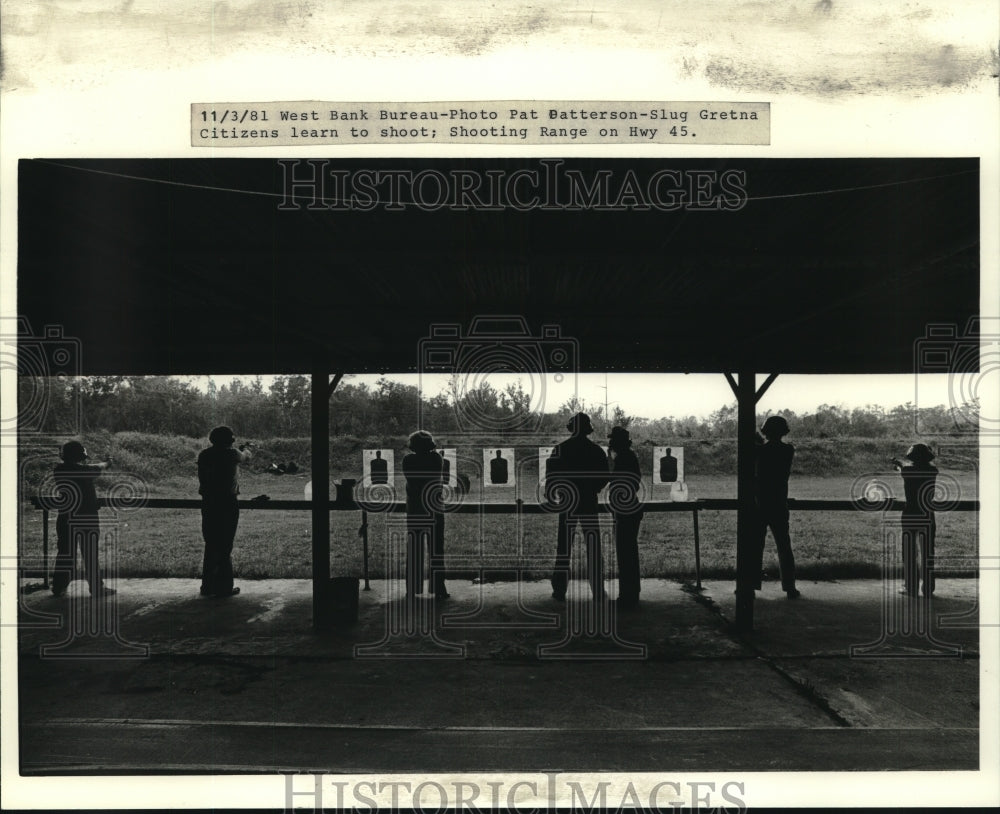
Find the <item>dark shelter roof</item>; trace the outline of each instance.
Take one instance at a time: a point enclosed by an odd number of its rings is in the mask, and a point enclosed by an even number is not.
[[[552,208],[454,211],[413,206],[408,188],[399,194],[402,212],[378,203],[370,211],[310,209],[304,196],[294,211],[281,210],[287,168],[272,159],[106,160],[29,160],[20,162],[18,309],[37,332],[52,323],[82,341],[84,374],[292,373],[310,370],[312,348],[328,349],[333,371],[417,371],[431,323],[468,325],[477,315],[523,315],[533,336],[549,324],[577,342],[580,368],[592,371],[722,371],[749,365],[760,372],[912,372],[915,343],[932,323],[964,323],[979,310],[979,166],[975,159],[646,160],[566,159],[559,171],[576,170],[589,183],[606,171],[613,198],[631,170],[642,189],[656,172],[742,171],[746,199],[736,211],[636,209],[643,201],[624,196],[625,211],[565,209],[566,188],[543,193]],[[323,171],[406,170],[468,171],[507,179],[520,168],[544,175],[539,159],[332,160]]]

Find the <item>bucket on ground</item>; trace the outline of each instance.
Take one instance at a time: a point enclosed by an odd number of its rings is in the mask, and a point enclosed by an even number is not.
[[[356,577],[336,577],[330,579],[327,586],[325,606],[324,611],[331,627],[338,628],[351,626],[357,622],[359,611],[359,601],[360,579]]]

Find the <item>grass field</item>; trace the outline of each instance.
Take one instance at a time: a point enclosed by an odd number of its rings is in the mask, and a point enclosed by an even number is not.
[[[547,515],[461,515],[450,515],[446,521],[446,548],[449,570],[457,576],[477,576],[481,567],[487,578],[505,578],[519,568],[525,578],[547,578],[551,570],[556,536],[556,517]],[[117,571],[121,577],[199,577],[203,547],[198,510],[146,509],[117,515],[101,511],[107,549],[109,534],[116,539]],[[882,531],[884,518],[876,512],[796,512],[792,506],[791,533],[799,574],[804,578],[879,577],[882,572]],[[242,515],[233,556],[238,578],[305,578],[311,575],[310,516],[308,511],[246,511]],[[694,539],[691,513],[647,513],[640,528],[640,556],[643,575],[682,578],[694,575]],[[734,575],[736,520],[735,511],[700,511],[702,577],[728,577]],[[362,575],[362,545],[359,512],[331,512],[332,575]],[[978,549],[976,512],[938,514],[937,556],[974,557]],[[789,490],[792,498],[845,500],[851,497],[854,477],[793,477]],[[302,499],[306,475],[276,477],[249,473],[242,477],[243,498],[266,493],[273,499]],[[385,576],[389,530],[405,516],[369,513],[370,575]],[[689,481],[691,498],[735,498],[735,477],[705,476]],[[42,548],[41,512],[26,508],[21,516],[22,556],[40,556]],[[152,487],[150,497],[197,498],[195,482],[172,477]],[[536,485],[525,477],[520,496],[513,489],[496,490],[483,497],[488,502],[512,502],[516,495],[533,503]],[[969,472],[952,472],[963,499],[977,499],[975,476]],[[604,548],[606,573],[614,573],[614,552],[608,523]],[[769,576],[778,574],[773,542],[769,540],[765,553],[765,567]],[[581,546],[574,546],[574,568],[583,573]],[[102,559],[109,571],[115,569],[113,552],[106,550]],[[50,525],[50,547],[54,553],[54,521]],[[656,491],[651,499],[663,499]]]

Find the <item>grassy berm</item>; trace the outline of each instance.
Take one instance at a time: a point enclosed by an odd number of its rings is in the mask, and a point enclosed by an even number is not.
[[[473,513],[449,516],[446,522],[447,565],[455,578],[546,578],[552,568],[557,519],[548,515],[481,515]],[[796,512],[792,503],[792,540],[801,579],[881,577],[886,557],[899,559],[892,515],[863,512]],[[124,577],[198,577],[202,551],[199,511],[146,508],[127,512],[102,511],[106,568]],[[857,495],[859,485],[875,476],[889,485],[896,496],[903,494],[901,480],[884,462],[904,451],[911,439],[793,439],[798,453],[790,485],[791,498],[845,500]],[[203,440],[120,432],[83,438],[94,459],[112,455],[116,472],[100,479],[99,493],[124,479],[140,484],[150,497],[197,498],[196,458]],[[264,511],[244,510],[233,556],[240,579],[310,577],[310,517],[308,511]],[[266,494],[272,499],[301,499],[309,476],[309,439],[260,439],[254,461],[241,475],[243,498]],[[691,512],[646,514],[639,537],[643,576],[686,578],[694,574],[694,532]],[[735,441],[729,440],[664,439],[662,444],[683,447],[690,499],[735,497]],[[514,488],[484,487],[481,476],[482,447],[500,447],[495,441],[478,446],[458,446],[458,471],[470,475],[469,503],[537,501],[537,458],[532,447],[517,450]],[[42,554],[42,514],[32,509],[25,498],[44,490],[61,439],[21,446],[21,550],[25,557]],[[700,511],[699,516],[702,576],[728,578],[734,576],[736,512]],[[331,512],[331,544],[334,575],[362,574],[361,514],[357,512]],[[937,554],[943,568],[948,559],[976,557],[978,514],[953,512],[938,515]],[[393,559],[401,570],[404,553],[397,548],[401,515],[370,512],[368,525],[371,577],[384,576]],[[398,462],[405,449],[403,437],[339,438],[332,440],[331,469],[334,478],[360,477],[362,449],[395,449]],[[954,444],[939,455],[940,483],[950,496],[978,499],[974,451]],[[665,488],[651,485],[652,452],[641,447],[637,450],[646,476],[646,500],[668,500]],[[265,473],[272,462],[292,462],[301,469],[298,474],[277,476]],[[606,572],[613,573],[615,559],[609,525],[604,542]],[[769,577],[778,575],[773,543],[769,541],[764,558]],[[582,546],[574,547],[574,567],[583,573]],[[403,496],[403,481],[398,475],[393,485],[398,498]],[[54,550],[54,527],[50,525],[51,546]]]

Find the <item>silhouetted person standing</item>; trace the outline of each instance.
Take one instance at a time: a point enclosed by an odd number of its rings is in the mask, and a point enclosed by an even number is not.
[[[436,598],[441,600],[449,598],[445,583],[444,556],[444,515],[440,510],[444,472],[444,460],[436,450],[436,445],[431,433],[421,430],[410,434],[408,445],[411,452],[402,458],[402,468],[406,484],[407,535],[406,584],[407,597],[410,602],[423,589],[423,568],[425,549],[429,552],[431,583]]]
[[[770,528],[777,548],[782,587],[789,599],[799,598],[800,594],[796,587],[794,558],[792,552],[789,527],[788,484],[795,448],[781,439],[790,432],[787,420],[780,416],[771,416],[763,424],[761,431],[765,440],[756,447],[756,500],[758,527],[758,567],[755,573],[760,574],[768,527]],[[757,589],[761,588],[758,577]]]
[[[892,463],[902,476],[903,480],[905,503],[901,518],[904,577],[904,593],[913,596],[917,595],[922,582],[922,592],[927,597],[934,592],[933,562],[936,528],[933,500],[938,469],[930,463],[935,457],[927,445],[919,443],[911,446],[905,456],[909,463],[904,463],[893,457]]]
[[[618,607],[633,608],[638,606],[640,591],[640,576],[638,542],[639,527],[643,516],[643,508],[638,496],[641,479],[639,461],[633,450],[629,432],[625,428],[615,426],[609,436],[609,450],[610,476],[609,499],[614,516],[615,542],[619,574],[619,588]]]
[[[609,481],[608,459],[603,450],[586,437],[594,431],[588,415],[580,412],[572,417],[566,425],[572,436],[555,446],[546,466],[546,495],[550,501],[567,508],[560,512],[555,567],[552,578],[553,598],[563,602],[567,589],[572,538],[577,525],[581,529],[588,556],[588,576],[595,601],[604,597],[603,574],[598,516],[598,493]]]
[[[370,480],[372,484],[388,484],[388,462],[381,457],[381,451],[376,451],[374,458],[370,460]]]
[[[490,461],[490,479],[492,484],[500,485],[508,483],[509,471],[508,461],[502,457],[502,450],[496,450],[496,457]]]
[[[677,481],[678,473],[678,462],[676,457],[672,455],[672,449],[667,447],[666,453],[660,460],[660,481],[663,483],[673,483]]]
[[[77,548],[80,552],[85,574],[92,597],[114,594],[115,590],[104,586],[99,567],[100,523],[95,481],[109,465],[110,461],[90,465],[86,463],[89,455],[81,442],[71,441],[64,444],[61,450],[62,463],[55,466],[53,474],[60,505],[56,521],[57,553],[52,580],[52,591],[55,596],[63,596],[74,576]]]
[[[233,569],[231,555],[239,519],[238,497],[239,493],[238,466],[250,460],[249,444],[240,445],[238,449],[233,448],[235,438],[232,430],[224,425],[212,430],[209,437],[212,446],[202,451],[198,458],[199,493],[202,497],[202,531],[205,544],[201,594],[216,597],[229,597],[239,593],[241,589],[233,586]]]

